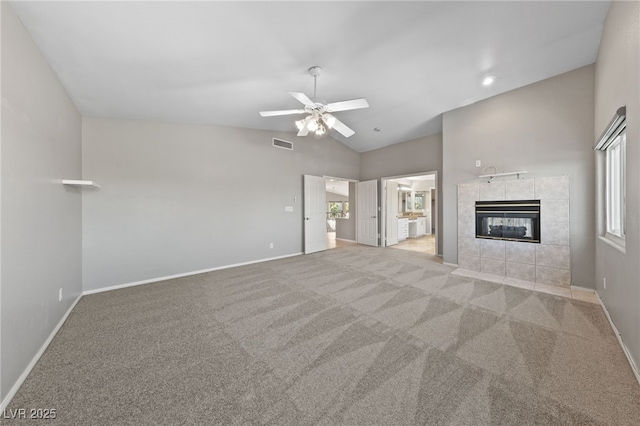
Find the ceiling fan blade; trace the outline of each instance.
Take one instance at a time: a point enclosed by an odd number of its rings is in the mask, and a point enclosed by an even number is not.
[[[365,108],[368,108],[369,106],[368,102],[363,98],[359,98],[361,99],[356,99],[352,100],[330,103],[326,107],[326,111],[333,112],[349,110]]]
[[[345,137],[347,138],[355,134],[355,131],[354,131],[339,120],[336,117],[332,127],[332,128],[340,133]]]
[[[288,93],[300,102],[306,106],[313,106],[316,104],[308,98],[304,93],[294,92],[288,92]]]
[[[289,110],[269,111],[261,111],[260,114],[263,117],[277,116],[295,114],[301,114],[305,112],[305,110],[303,109],[297,109],[293,110]]]

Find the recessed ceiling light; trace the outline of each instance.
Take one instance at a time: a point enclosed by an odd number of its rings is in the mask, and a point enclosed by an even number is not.
[[[494,83],[496,78],[495,76],[489,75],[483,78],[482,83],[484,86],[488,86]]]
[[[381,130],[381,128],[377,127],[376,126],[373,130],[376,132],[380,132]]]

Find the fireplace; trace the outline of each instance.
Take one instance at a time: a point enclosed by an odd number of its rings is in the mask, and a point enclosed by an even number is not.
[[[540,243],[540,200],[519,200],[517,201],[476,201],[475,205],[476,221],[476,238],[516,241],[536,243]]]

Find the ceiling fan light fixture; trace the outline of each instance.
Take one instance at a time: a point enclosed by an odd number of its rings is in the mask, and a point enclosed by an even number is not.
[[[346,138],[351,136],[356,133],[342,122],[329,113],[359,109],[370,107],[364,98],[355,99],[344,101],[329,103],[317,98],[317,77],[321,74],[321,69],[318,65],[308,69],[308,73],[314,78],[314,97],[310,98],[302,92],[288,92],[291,96],[304,105],[304,109],[269,111],[261,111],[259,115],[266,117],[295,114],[308,114],[306,118],[293,121],[298,130],[297,136],[303,137],[308,135],[311,131],[317,138],[321,138],[330,130],[334,130]]]
[[[329,129],[333,128],[334,124],[335,124],[336,120],[334,116],[328,113],[324,113],[326,114],[323,114],[322,119]]]
[[[326,129],[327,130],[325,126],[321,124],[318,124],[317,128],[315,131],[316,136],[322,136],[326,133]]]
[[[317,130],[318,128],[318,124],[316,120],[311,120],[307,123],[307,127],[309,131],[313,132]]]

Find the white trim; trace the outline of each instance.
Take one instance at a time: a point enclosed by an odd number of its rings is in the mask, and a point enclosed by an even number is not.
[[[598,239],[604,243],[624,254],[626,254],[625,239],[614,235],[607,232],[604,236],[599,236]]]
[[[28,365],[10,390],[5,398],[0,405],[0,411],[4,411],[12,399],[18,391],[47,348],[70,314],[82,296],[81,293],[73,302],[52,332]]]
[[[257,260],[222,266],[184,273],[173,275],[154,278],[150,279],[127,283],[96,289],[83,291],[82,295],[87,295],[125,288],[130,287],[167,280],[189,276],[236,267],[265,262],[302,255],[304,253],[301,252],[297,253]]]
[[[575,289],[579,291],[591,293],[595,293],[595,290],[591,288],[588,288],[574,285],[570,285],[570,289]]]
[[[359,182],[359,180],[333,176],[323,175],[322,177],[326,179],[333,179],[339,181],[347,181],[351,183],[355,183]]]
[[[599,293],[595,290],[595,294],[611,326],[613,331],[617,338],[619,343],[622,348],[625,355],[628,361],[638,383],[640,384],[640,372],[622,338],[622,336],[617,329],[604,303],[599,295]]]
[[[442,254],[437,254],[440,237],[441,238],[439,226],[439,216],[440,192],[438,187],[442,185],[438,170],[433,171],[421,172],[396,176],[381,177],[381,195],[380,206],[381,210],[380,245],[382,247],[391,247],[386,245],[386,203],[387,189],[386,185],[387,181],[418,176],[434,176],[434,182],[435,186],[431,189],[435,191],[436,196],[435,201],[435,211],[431,212],[434,219],[431,224],[431,228],[435,229],[435,234],[430,232],[426,235],[435,235],[435,247],[436,255],[442,257]],[[431,200],[431,194],[429,190],[429,200]],[[359,223],[356,220],[356,225]]]
[[[501,173],[487,174],[477,176],[480,178],[485,178],[489,177],[490,178],[504,176],[526,174],[529,172],[527,171],[520,171],[516,172],[507,172]]]
[[[347,242],[356,243],[356,241],[354,240],[339,238],[335,237],[337,238],[334,239]]]
[[[446,262],[443,261],[442,264],[444,265],[458,268],[459,266],[458,264]]]

